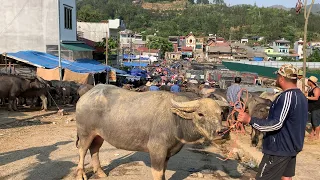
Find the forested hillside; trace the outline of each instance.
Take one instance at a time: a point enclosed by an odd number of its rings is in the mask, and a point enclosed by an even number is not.
[[[280,9],[270,8],[260,8],[256,6],[246,5],[242,5],[229,7],[223,4],[221,5],[214,4],[202,5],[188,3],[188,5],[185,10],[163,11],[147,10],[138,5],[133,5],[131,0],[78,0],[77,4],[78,12],[78,19],[82,21],[88,21],[97,22],[106,19],[120,18],[124,20],[128,29],[147,34],[152,34],[157,31],[159,36],[166,37],[172,35],[185,35],[191,31],[197,35],[206,35],[210,33],[214,33],[225,38],[238,39],[244,36],[253,35],[265,36],[267,40],[274,40],[283,37],[293,42],[300,37],[302,37],[304,24],[304,20],[303,13],[297,16],[293,8],[288,11]],[[319,40],[320,16],[311,14],[309,22],[309,27],[308,40]],[[223,2],[219,0],[219,3]]]

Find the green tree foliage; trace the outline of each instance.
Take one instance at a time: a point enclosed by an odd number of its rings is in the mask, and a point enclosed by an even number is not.
[[[313,52],[307,59],[308,62],[320,62],[320,54],[319,50],[313,50]]]
[[[159,2],[172,2],[175,0],[144,0],[144,2],[158,3]]]
[[[149,37],[147,41],[147,47],[151,49],[160,49],[161,55],[163,57],[166,51],[167,52],[172,52],[173,50],[173,44],[170,42],[169,42],[167,38],[160,37],[156,36],[151,36],[153,37]]]
[[[101,13],[94,9],[92,5],[86,4],[88,5],[84,5],[81,9],[78,10],[78,21],[83,21],[85,22],[89,21],[93,22],[98,21],[101,19]]]
[[[108,53],[111,54],[116,54],[116,50],[118,46],[118,42],[115,40],[111,38],[109,38],[108,41]],[[101,41],[97,43],[96,44],[97,47],[104,47],[105,49],[106,45],[106,38],[103,38],[102,41]]]
[[[186,9],[182,10],[159,11],[155,10],[147,10],[138,5],[133,5],[131,0],[82,0],[77,2],[79,20],[96,22],[98,21],[117,18],[124,20],[127,28],[137,32],[145,31],[145,35],[157,33],[157,36],[165,37],[177,35],[186,35],[191,31],[197,36],[202,36],[210,34],[216,34],[227,39],[239,39],[245,36],[264,36],[266,43],[282,37],[291,41],[292,43],[303,36],[304,19],[303,14],[297,15],[294,9],[288,11],[279,9],[260,7],[248,5],[238,5],[230,7],[226,6],[223,0],[210,1],[214,3],[212,4],[203,6],[189,3]],[[320,26],[320,15],[311,14],[309,19],[308,36],[308,40],[320,40],[319,32]]]

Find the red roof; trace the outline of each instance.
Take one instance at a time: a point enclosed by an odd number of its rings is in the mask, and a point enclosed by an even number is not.
[[[225,41],[225,39],[220,37],[215,40],[219,41]]]
[[[216,45],[217,46],[224,46],[222,47],[226,46],[230,46],[230,44],[225,42],[221,43],[217,42]]]
[[[159,53],[159,50],[157,49],[150,49],[150,50],[149,52],[149,48],[145,47],[139,47],[138,46],[137,51],[142,52],[158,53]]]

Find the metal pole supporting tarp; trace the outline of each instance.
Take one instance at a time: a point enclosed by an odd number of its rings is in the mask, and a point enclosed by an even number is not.
[[[62,81],[62,72],[61,57],[61,36],[60,27],[61,29],[60,24],[60,0],[56,1],[58,2],[58,48],[59,64],[59,73],[60,81]]]

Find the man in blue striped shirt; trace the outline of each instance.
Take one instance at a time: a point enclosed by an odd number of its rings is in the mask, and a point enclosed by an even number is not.
[[[238,116],[238,121],[252,125],[253,128],[266,133],[263,140],[263,151],[264,155],[259,167],[256,179],[271,180],[291,180],[295,174],[296,160],[296,156],[303,148],[305,134],[305,130],[308,117],[308,103],[306,97],[298,87],[297,89],[297,68],[291,65],[283,65],[277,72],[277,86],[281,88],[283,91],[275,100],[272,104],[269,111],[269,115],[267,119],[262,119],[251,117],[246,113],[240,112]]]

